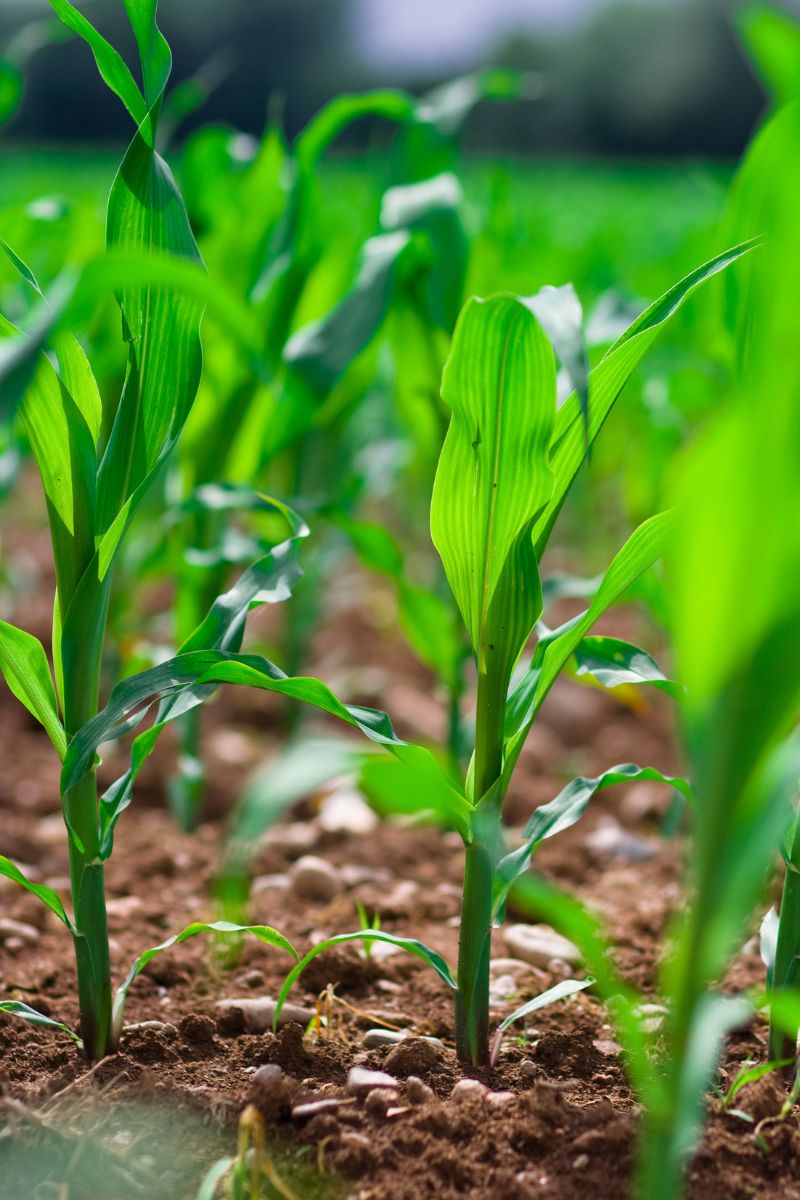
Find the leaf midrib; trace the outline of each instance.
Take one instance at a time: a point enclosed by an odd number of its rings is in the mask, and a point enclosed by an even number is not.
[[[490,485],[490,502],[485,535],[486,552],[484,562],[478,635],[479,639],[478,647],[479,659],[485,650],[486,627],[490,602],[490,586],[495,548],[495,533],[497,518],[497,507],[499,464],[503,432],[504,400],[506,392],[508,358],[515,320],[513,318],[504,339],[495,407],[495,434]]]

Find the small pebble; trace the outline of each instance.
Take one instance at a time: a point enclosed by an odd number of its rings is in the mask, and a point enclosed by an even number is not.
[[[325,860],[313,855],[303,855],[290,867],[289,876],[292,889],[297,896],[314,901],[324,903],[333,899],[342,889],[342,881],[337,869]]]
[[[517,924],[507,928],[504,933],[506,946],[511,953],[518,958],[539,967],[548,967],[552,960],[559,959],[573,966],[581,962],[581,954],[576,946],[547,925],[533,925]]]
[[[294,822],[283,826],[279,825],[270,830],[264,839],[265,844],[273,845],[290,855],[298,855],[311,849],[316,843],[318,836],[318,831],[312,822]]]
[[[422,1105],[434,1100],[435,1096],[433,1089],[426,1084],[423,1080],[416,1076],[409,1076],[406,1082],[406,1094],[408,1099],[411,1104],[417,1106]]]
[[[318,1100],[298,1105],[293,1108],[291,1112],[292,1119],[300,1121],[310,1119],[321,1114],[334,1112],[347,1102],[343,1099],[337,1098],[325,1098]]]
[[[371,1028],[363,1035],[362,1044],[365,1049],[373,1049],[389,1045],[394,1046],[409,1036],[407,1032],[400,1030],[396,1031],[380,1028]]]
[[[583,1170],[589,1163],[589,1156],[584,1153],[577,1156],[572,1165],[574,1170]]]
[[[252,1033],[263,1033],[271,1030],[276,1004],[274,999],[267,997],[244,997],[218,1001],[215,1007],[221,1016],[235,1016],[237,1011],[241,1012],[243,1030]],[[288,1003],[282,1009],[279,1020],[279,1025],[294,1023],[305,1025],[315,1016],[315,1010]]]
[[[24,922],[15,920],[12,918],[0,918],[0,939],[11,938],[19,939],[24,943],[34,943],[38,941],[40,937],[40,932],[34,926]]]
[[[645,839],[627,831],[615,823],[607,823],[589,833],[585,839],[585,844],[594,854],[614,860],[633,862],[644,862],[653,858],[655,853],[653,845]]]
[[[128,1034],[143,1031],[154,1031],[170,1037],[176,1036],[178,1032],[177,1027],[171,1023],[153,1019],[151,1020],[145,1020],[124,1026],[123,1033]]]
[[[361,1066],[355,1066],[350,1069],[347,1080],[347,1090],[353,1094],[364,1094],[376,1088],[385,1088],[397,1090],[399,1080],[385,1072],[371,1070]]]
[[[387,1088],[375,1088],[367,1093],[365,1101],[365,1109],[372,1117],[385,1118],[389,1109],[397,1105],[399,1101],[399,1095],[397,1091]]]
[[[350,833],[356,835],[364,835],[374,832],[379,823],[379,819],[357,790],[350,788],[343,788],[330,794],[323,799],[317,820],[320,828],[329,833]]]
[[[458,1103],[475,1099],[482,1099],[487,1096],[488,1090],[480,1081],[474,1079],[466,1078],[457,1082],[453,1088],[451,1094],[451,1100]]]
[[[515,1097],[515,1093],[511,1091],[499,1091],[497,1092],[490,1092],[486,1098],[488,1103],[491,1107],[500,1108],[506,1107],[514,1101]]]
[[[261,1085],[270,1085],[276,1082],[282,1081],[284,1077],[284,1073],[281,1067],[276,1064],[262,1064],[255,1072],[253,1078],[254,1083]]]
[[[520,1081],[525,1085],[529,1085],[541,1078],[542,1072],[541,1067],[529,1060],[524,1060],[519,1065],[518,1072]]]
[[[288,874],[282,873],[263,875],[254,878],[251,889],[254,895],[262,894],[267,891],[286,891],[290,885],[290,879]]]

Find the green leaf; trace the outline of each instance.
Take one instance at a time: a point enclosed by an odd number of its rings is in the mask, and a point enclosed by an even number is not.
[[[298,956],[292,945],[285,936],[272,927],[264,925],[240,925],[225,921],[194,922],[156,946],[144,951],[134,962],[126,978],[115,993],[113,1012],[113,1028],[116,1037],[121,1034],[123,1013],[128,990],[133,982],[151,960],[166,950],[183,943],[199,934],[207,932],[222,933],[248,933],[264,943],[285,951],[296,960]]]
[[[47,656],[40,642],[33,635],[0,620],[0,668],[11,691],[43,726],[62,760],[66,752],[66,736],[58,713],[56,696]]]
[[[508,700],[506,712],[506,739],[503,777],[508,780],[533,722],[552,685],[591,627],[619,598],[638,577],[661,556],[672,524],[672,515],[668,512],[653,517],[643,523],[631,536],[612,561],[589,608],[560,629],[540,640],[530,666]]]
[[[355,941],[380,941],[404,950],[426,962],[452,991],[457,991],[457,985],[445,960],[435,951],[418,940],[400,937],[375,929],[365,929],[359,931],[332,936],[319,943],[297,962],[288,975],[281,988],[273,1020],[273,1029],[277,1028],[281,1011],[295,982],[302,972],[317,956],[333,946]]]
[[[70,743],[62,771],[62,792],[72,788],[91,770],[98,747],[104,742],[118,738],[139,725],[154,702],[162,701],[158,723],[135,739],[132,749],[131,767],[101,798],[101,856],[106,859],[111,852],[114,826],[121,812],[130,801],[131,791],[139,770],[153,749],[164,725],[203,701],[208,694],[209,685],[232,683],[277,693],[310,705],[338,718],[380,744],[401,746],[386,714],[376,710],[344,705],[320,680],[307,677],[290,677],[264,658],[215,650],[196,650],[178,656],[123,681],[115,687],[105,708],[79,730]]]
[[[145,120],[148,107],[128,67],[120,55],[78,9],[68,0],[50,0],[51,6],[61,21],[87,43],[91,49],[101,76],[108,86],[124,104],[137,126]]]
[[[711,1084],[720,1056],[723,1038],[734,1029],[746,1024],[752,1016],[752,1005],[743,997],[724,996],[710,991],[700,998],[691,1028],[689,1044],[681,1061],[678,1079],[678,1103],[675,1122],[670,1131],[670,1153],[675,1161],[684,1162],[695,1148],[706,1108],[704,1097]]]
[[[34,290],[40,297],[44,298],[41,288],[32,270],[16,252],[10,247],[6,241],[0,238],[0,247],[20,275]]]
[[[666,776],[654,768],[643,768],[631,763],[624,763],[611,768],[597,777],[579,777],[573,780],[551,801],[539,806],[531,816],[523,831],[521,845],[504,856],[497,865],[494,883],[494,910],[496,915],[502,910],[511,887],[528,868],[531,858],[542,841],[572,826],[579,820],[590,801],[597,792],[624,782],[653,781],[667,784],[685,795],[691,795],[691,789],[686,781],[678,777]]]
[[[172,64],[171,52],[156,23],[157,0],[122,0],[135,36],[140,58],[144,88],[144,97],[147,108],[151,109],[163,95],[170,75]]]
[[[41,1013],[21,1001],[0,1001],[0,1012],[5,1012],[19,1017],[34,1025],[54,1029],[66,1033],[76,1044],[81,1045],[80,1039],[68,1026]]]
[[[684,690],[678,682],[668,679],[653,658],[645,651],[623,640],[595,635],[582,638],[574,652],[578,676],[589,675],[609,689],[625,684],[649,684],[680,700]]]
[[[443,135],[452,135],[459,130],[476,105],[482,100],[495,99],[510,99],[534,94],[534,77],[528,74],[500,67],[493,67],[456,78],[427,93],[419,102],[418,119],[431,123]]]
[[[0,854],[0,874],[12,880],[34,895],[46,905],[70,931],[74,933],[74,928],[61,900],[56,891],[47,885],[32,883],[17,866],[7,858]]]
[[[520,1006],[504,1019],[498,1027],[493,1043],[490,1056],[490,1065],[495,1066],[497,1061],[504,1034],[515,1022],[558,1001],[585,989],[593,985],[595,981],[592,977],[579,981],[572,979],[564,980]]]
[[[377,235],[365,243],[355,281],[347,294],[332,312],[322,319],[299,329],[289,340],[285,347],[283,357],[288,369],[287,387],[300,384],[316,397],[326,396],[345,369],[367,345],[382,324],[389,304],[393,282],[398,265],[410,246],[410,237],[406,231]]]
[[[432,536],[483,672],[491,662],[497,677],[508,679],[514,662],[541,611],[541,590],[528,532],[552,494],[553,476],[547,459],[555,414],[555,366],[552,348],[527,304],[513,296],[499,296],[486,300],[470,299],[460,316],[443,380],[442,394],[453,414],[437,469],[431,508]]]
[[[592,399],[588,432],[588,445],[592,444],[629,378],[661,330],[695,289],[745,255],[759,243],[756,238],[726,251],[694,270],[641,314],[614,344],[589,375],[589,388]],[[553,439],[552,467],[555,477],[555,484],[547,506],[535,522],[533,536],[537,559],[541,559],[560,510],[586,454],[586,439],[581,399],[573,394],[558,411]]]
[[[122,531],[132,515],[133,508],[183,428],[197,389],[201,369],[200,322],[203,306],[189,295],[177,293],[154,280],[122,287],[118,295],[129,354],[125,384],[98,476],[98,527],[102,534],[114,527],[117,542],[122,533],[115,524],[121,513],[125,514]],[[109,250],[121,254],[172,255],[199,265],[200,258],[181,198],[169,168],[152,147],[153,131],[143,126],[136,134],[115,179],[109,199],[107,241]]]
[[[203,1178],[196,1200],[217,1200],[219,1186],[229,1172],[237,1164],[237,1159],[232,1157],[224,1157],[215,1162]]]

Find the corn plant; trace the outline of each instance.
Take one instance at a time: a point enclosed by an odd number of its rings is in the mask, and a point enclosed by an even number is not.
[[[0,665],[11,690],[42,724],[65,766],[60,799],[67,831],[73,914],[51,888],[29,881],[15,864],[0,857],[0,871],[42,900],[72,934],[75,949],[82,1048],[90,1059],[102,1057],[118,1040],[127,988],[152,955],[209,928],[200,921],[140,956],[112,1003],[103,867],[112,850],[114,824],[121,807],[98,795],[94,752],[79,777],[67,770],[71,751],[97,714],[108,604],[115,559],[133,516],[179,436],[194,398],[201,369],[200,323],[205,286],[195,243],[170,171],[155,149],[158,118],[171,67],[171,51],[157,28],[155,0],[124,0],[140,54],[144,87],[141,91],[120,56],[67,0],[53,0],[57,15],[91,44],[101,73],[135,120],[136,132],[110,191],[107,238],[120,309],[128,357],[124,389],[112,415],[105,410],[88,361],[77,339],[56,329],[63,314],[63,295],[54,295],[52,308],[43,300],[28,338],[2,320],[3,350],[0,360],[4,407],[12,411],[19,403],[21,419],[40,473],[49,519],[56,584],[53,629],[53,675],[43,646],[33,635],[6,623],[0,624]],[[297,576],[292,552],[305,527],[296,525],[291,539],[254,569],[248,581],[251,602],[284,598]],[[292,953],[289,942],[267,926],[251,930],[260,939]],[[42,1024],[56,1023],[11,1000],[2,1007]],[[164,272],[150,256],[173,256],[177,264]],[[184,278],[183,292],[164,284],[164,274]],[[16,266],[41,296],[39,285],[21,259]],[[50,332],[53,358],[40,351]],[[110,432],[104,445],[100,438],[105,417]],[[128,269],[123,273],[118,259],[127,257]]]
[[[767,957],[773,996],[771,1058],[795,1058],[798,1023],[782,1014],[783,992],[797,982],[798,896],[794,877],[798,842],[791,806],[797,802],[800,761],[795,730],[800,708],[800,687],[792,665],[800,652],[800,538],[796,516],[800,503],[800,419],[798,407],[797,311],[793,293],[800,252],[793,200],[799,178],[800,105],[796,102],[776,115],[754,142],[734,190],[734,227],[764,235],[766,243],[743,264],[737,316],[740,363],[737,403],[698,446],[685,466],[673,563],[677,647],[685,684],[684,733],[697,795],[690,869],[691,904],[674,929],[675,947],[662,979],[669,1010],[665,1032],[666,1052],[649,1105],[639,1170],[639,1194],[649,1200],[673,1200],[682,1193],[682,1171],[700,1128],[703,1094],[713,1075],[723,1034],[752,1012],[745,999],[724,997],[714,986],[745,933],[778,843],[784,838],[787,869],[781,912]]]
[[[602,615],[662,553],[671,522],[668,513],[654,517],[637,529],[611,562],[587,611],[556,630],[541,631],[530,663],[512,687],[513,670],[543,610],[539,564],[559,512],[587,452],[630,374],[662,326],[694,288],[737,259],[746,249],[738,246],[695,271],[639,317],[590,374],[588,410],[581,388],[557,411],[555,357],[545,323],[564,356],[574,356],[577,334],[574,307],[548,292],[529,301],[511,295],[469,301],[460,315],[441,390],[452,415],[436,474],[431,509],[431,531],[468,635],[478,668],[474,750],[465,780],[452,778],[421,748],[394,749],[396,764],[386,763],[386,795],[391,806],[416,812],[425,807],[461,835],[466,848],[458,965],[455,978],[440,956],[418,942],[377,931],[347,933],[318,944],[292,969],[282,989],[281,1003],[305,965],[331,944],[367,938],[392,941],[427,961],[454,992],[457,1051],[462,1062],[480,1066],[490,1061],[489,978],[491,928],[502,919],[510,888],[526,871],[540,841],[576,822],[597,790],[630,779],[665,779],[657,770],[624,763],[594,778],[576,780],[532,815],[519,846],[508,850],[502,826],[502,803],[521,750],[552,685]],[[636,647],[617,642],[605,666],[617,666],[617,678],[663,683],[663,675],[633,669],[644,661]],[[588,984],[585,979],[568,983],[573,991]],[[531,1009],[524,1005],[511,1020]],[[560,987],[548,1000],[565,994]]]

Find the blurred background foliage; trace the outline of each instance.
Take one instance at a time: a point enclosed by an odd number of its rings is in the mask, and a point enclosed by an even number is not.
[[[487,11],[469,0],[440,0],[432,7],[412,1],[398,10],[381,0],[161,0],[160,22],[175,51],[177,82],[204,68],[219,84],[184,129],[213,119],[256,134],[267,111],[282,112],[288,134],[295,133],[319,106],[339,91],[398,84],[418,91],[477,65],[500,63],[540,74],[540,102],[483,107],[469,123],[467,147],[524,154],[544,151],[622,155],[733,157],[742,151],[763,107],[764,96],[733,34],[733,0],[529,0],[529,4],[500,0]],[[0,45],[26,57],[26,96],[5,137],[18,140],[120,141],[126,134],[125,114],[106,102],[103,83],[87,63],[76,38],[68,46],[48,44],[48,28],[30,29],[31,21],[50,22],[46,0],[4,0],[0,8]],[[130,37],[119,3],[95,0],[83,7],[115,44],[126,51]],[[371,132],[362,128],[350,134],[366,147]],[[784,4],[788,12],[798,12],[797,0]],[[39,39],[45,44],[28,53]]]

